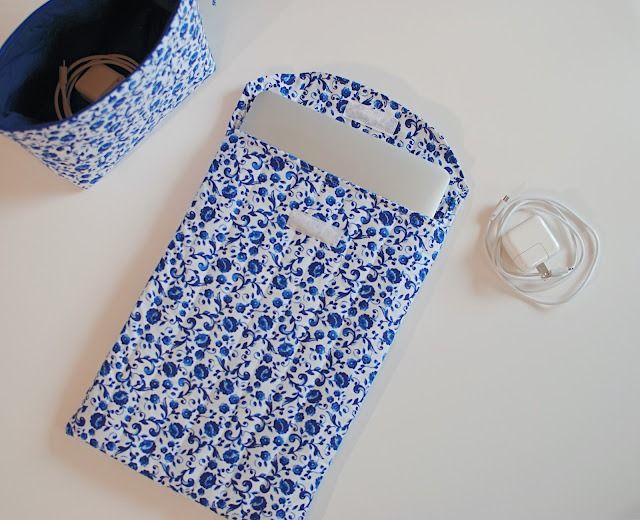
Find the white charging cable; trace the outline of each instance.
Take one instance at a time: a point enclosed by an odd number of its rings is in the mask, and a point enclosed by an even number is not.
[[[83,58],[76,61],[68,67],[65,62],[59,68],[59,81],[56,88],[54,96],[54,103],[56,114],[60,121],[73,115],[73,111],[71,107],[71,97],[78,82],[86,72],[93,68],[101,65],[108,66],[114,66],[130,74],[138,68],[139,64],[134,60],[126,55],[118,54],[110,54],[106,55],[94,55]]]
[[[551,306],[566,303],[579,293],[589,282],[599,259],[600,251],[600,240],[595,230],[574,212],[560,202],[550,199],[520,197],[512,200],[507,196],[499,202],[490,218],[485,238],[485,246],[490,261],[499,276],[517,293],[526,300],[540,305]],[[540,262],[535,265],[535,272],[516,272],[505,267],[503,260],[505,249],[503,238],[513,229],[510,225],[514,216],[519,213],[526,213],[554,223],[565,231],[569,239],[569,254],[572,263],[565,268],[549,270],[545,262]],[[541,298],[540,294],[571,280],[575,281],[574,288],[555,298]]]

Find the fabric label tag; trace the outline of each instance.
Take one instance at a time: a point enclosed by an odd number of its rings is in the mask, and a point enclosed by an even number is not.
[[[343,115],[348,118],[362,123],[374,129],[387,134],[394,135],[398,122],[394,113],[388,113],[381,110],[374,109],[373,107],[352,101],[348,103]]]
[[[343,236],[343,231],[327,222],[325,222],[306,213],[296,209],[291,212],[289,216],[288,223],[289,227],[300,233],[313,237],[332,247],[336,246]]]

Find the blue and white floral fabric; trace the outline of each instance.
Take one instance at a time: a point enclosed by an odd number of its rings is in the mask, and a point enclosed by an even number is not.
[[[457,159],[443,138],[425,122],[394,101],[352,80],[320,73],[263,77],[247,86],[230,123],[228,133],[189,211],[155,270],[82,405],[68,425],[68,432],[153,480],[187,496],[231,520],[303,519],[330,463],[377,374],[409,306],[436,259],[457,210],[468,191]],[[435,218],[417,213],[344,180],[238,130],[256,95],[269,89],[281,95],[443,167],[450,174],[450,184]],[[334,247],[292,230],[287,221],[294,210],[336,226],[342,237]],[[342,115],[351,100],[396,118],[395,132],[385,135]]]
[[[137,145],[170,112],[214,72],[215,64],[208,46],[196,0],[146,0],[146,5],[155,3],[171,11],[169,21],[151,51],[132,74],[107,96],[63,121],[42,121],[25,116],[19,110],[33,110],[32,103],[45,103],[53,111],[53,96],[57,78],[47,75],[44,82],[40,68],[51,68],[48,46],[56,52],[61,43],[52,42],[44,46],[41,42],[68,31],[67,40],[83,42],[90,37],[79,33],[80,29],[66,27],[78,16],[78,25],[88,32],[97,22],[87,15],[83,25],[80,21],[84,11],[111,9],[112,0],[101,0],[93,4],[76,0],[51,0],[29,17],[7,41],[0,51],[0,69],[5,87],[0,88],[0,133],[15,140],[57,174],[83,188],[88,188],[100,180],[114,165]],[[117,10],[127,6],[132,12],[120,17],[134,24],[129,37],[143,40],[149,37],[138,34],[146,24],[163,23],[149,18],[149,13],[140,14],[134,10],[144,2],[128,4],[116,3]],[[33,75],[42,81],[41,92],[30,96],[26,107],[14,108],[33,87]],[[112,35],[114,48],[119,48],[120,27]],[[57,23],[62,27],[57,33],[50,28]],[[74,30],[81,35],[73,40]],[[21,76],[10,83],[9,77]],[[133,18],[137,13],[142,21]]]

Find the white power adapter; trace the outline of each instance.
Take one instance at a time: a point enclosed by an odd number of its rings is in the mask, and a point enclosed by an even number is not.
[[[99,63],[89,68],[77,81],[75,88],[87,102],[94,103],[117,87],[126,77],[107,65]]]
[[[59,77],[54,96],[54,106],[56,114],[60,121],[73,115],[71,100],[73,93],[77,91],[87,102],[94,103],[117,87],[126,78],[121,72],[131,74],[138,68],[139,64],[129,56],[118,54],[110,54],[106,55],[93,55],[78,60],[67,67],[65,60],[59,68]],[[115,67],[122,72],[117,71]]]
[[[535,198],[519,198],[512,200],[507,196],[500,201],[490,217],[485,238],[485,246],[489,259],[497,273],[506,283],[524,299],[542,305],[558,305],[568,301],[584,288],[591,278],[599,257],[600,244],[598,236],[593,228],[566,206],[554,200]],[[555,297],[542,299],[535,295],[543,293],[569,280],[578,278],[579,280],[571,290]],[[561,250],[565,249],[570,259],[570,266],[550,269],[546,263]],[[569,239],[562,248],[546,222],[554,222],[554,228],[562,228]],[[510,229],[509,224],[514,216],[521,212],[530,215],[524,221]],[[507,254],[512,260],[517,272],[504,265],[503,253]],[[588,259],[588,266],[580,270],[580,275],[575,275],[577,269]]]
[[[550,258],[560,251],[560,247],[558,241],[549,228],[546,222],[538,215],[534,215],[508,231],[501,239],[505,250],[517,267],[524,273],[537,269],[543,279],[552,276],[546,264]]]

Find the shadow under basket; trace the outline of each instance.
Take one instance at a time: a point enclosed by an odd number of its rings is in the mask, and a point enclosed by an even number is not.
[[[196,0],[92,0],[51,0],[30,15],[0,49],[0,133],[16,141],[57,174],[83,188],[87,188],[99,181],[115,164],[138,144],[170,112],[214,72],[215,64],[208,46]],[[73,114],[61,121],[56,114],[54,96],[59,79],[59,68],[64,62],[68,65],[84,57],[105,54],[124,54],[140,65],[113,90],[94,103],[89,103],[76,93],[69,98]]]

